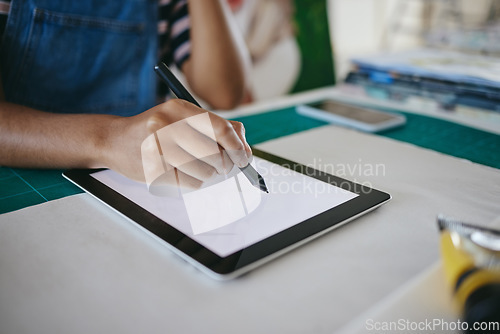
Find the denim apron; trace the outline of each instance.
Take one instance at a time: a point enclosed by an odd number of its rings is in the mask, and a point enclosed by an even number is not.
[[[13,0],[0,50],[0,65],[5,96],[7,101],[50,112],[69,113],[102,113],[128,116],[140,113],[152,107],[156,101],[156,79],[154,71],[157,51],[157,20],[158,0]]]

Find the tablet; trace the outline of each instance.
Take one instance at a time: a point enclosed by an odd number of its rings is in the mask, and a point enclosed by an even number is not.
[[[158,196],[151,193],[145,184],[132,181],[108,169],[76,169],[63,172],[64,177],[123,215],[200,270],[217,279],[230,279],[247,272],[376,208],[390,200],[390,194],[314,169],[314,166],[303,165],[253,148],[254,157],[252,164],[265,180],[270,193],[265,193],[254,188],[242,173],[231,173],[222,181],[195,191],[179,192],[177,196]]]

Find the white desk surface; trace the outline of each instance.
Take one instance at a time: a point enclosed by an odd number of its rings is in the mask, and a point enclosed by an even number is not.
[[[385,333],[390,331],[379,330],[385,327],[399,328],[396,332],[403,333],[407,332],[434,333],[462,333],[456,330],[458,310],[452,299],[449,289],[443,278],[442,263],[438,261],[420,274],[382,299],[377,305],[359,315],[338,332],[338,334],[362,334],[379,332]]]
[[[500,215],[500,171],[389,139],[330,126],[326,126],[257,145],[262,149],[305,164],[312,164],[320,158],[322,166],[351,166],[351,172],[341,176],[361,183],[366,182],[393,195],[393,200],[382,207],[238,279],[228,282],[216,282],[194,269],[122,217],[86,194],[76,195],[0,216],[0,333],[311,333],[358,332],[365,320],[359,317],[369,316],[380,307],[379,303],[439,260],[438,235],[435,219],[438,212],[486,225]],[[385,167],[384,175],[373,175],[355,166],[368,166],[382,163]],[[427,310],[427,318],[449,312],[442,309],[440,314]],[[436,299],[435,305],[444,305]]]

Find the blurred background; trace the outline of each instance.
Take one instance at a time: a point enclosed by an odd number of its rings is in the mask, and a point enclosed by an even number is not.
[[[337,71],[337,78],[344,78],[349,69],[349,58],[379,51],[392,51],[409,50],[424,46],[428,46],[441,49],[452,49],[472,53],[500,55],[500,26],[499,22],[500,8],[500,0],[476,0],[472,1],[460,0],[329,0],[330,29],[335,52],[335,64]]]
[[[248,45],[253,60],[251,102],[342,82],[353,67],[351,60],[355,57],[376,54],[382,52],[394,52],[428,47],[441,50],[457,50],[464,53],[497,56],[500,52],[499,0],[274,0],[227,0]]]

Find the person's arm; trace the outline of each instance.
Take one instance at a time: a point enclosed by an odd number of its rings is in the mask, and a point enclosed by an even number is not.
[[[5,166],[35,168],[46,168],[95,167],[104,166],[101,156],[108,131],[106,129],[115,117],[106,115],[75,115],[46,113],[20,105],[1,101],[0,106],[0,165]]]
[[[247,75],[250,65],[250,58],[243,40],[227,6],[225,0],[188,0],[191,29],[191,54],[189,59],[183,64],[182,69],[192,90],[205,101],[216,109],[230,109],[236,107],[242,100],[247,87]]]
[[[77,114],[59,114],[44,112],[1,100],[0,105],[0,166],[39,168],[90,168],[107,167],[135,180],[144,181],[143,163],[141,156],[141,144],[151,133],[177,121],[188,117],[208,112],[182,100],[171,100],[134,117],[123,117],[107,115]],[[241,123],[228,121],[210,112],[210,120],[218,142],[227,152],[231,161],[242,167],[248,163],[251,151],[244,138],[244,130]],[[205,162],[194,154],[193,159],[195,163],[190,165],[190,169],[184,171],[192,186],[197,186],[217,172],[227,171],[217,167],[226,164],[229,160]],[[175,167],[179,160],[187,151],[176,145],[171,151],[163,152],[166,163]],[[203,142],[194,139],[197,133],[183,133],[173,140],[196,149]]]

